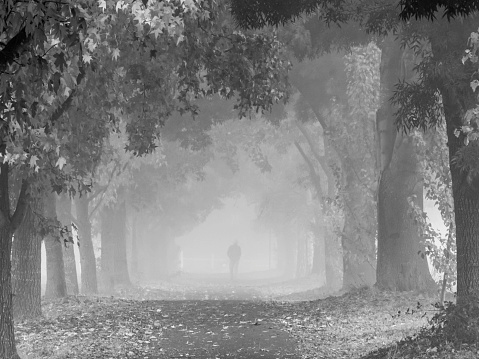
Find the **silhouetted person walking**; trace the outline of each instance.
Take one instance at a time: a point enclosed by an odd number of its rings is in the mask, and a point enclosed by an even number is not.
[[[232,280],[236,279],[238,272],[239,261],[241,256],[241,249],[236,240],[228,249],[227,254],[229,258],[230,262],[230,276],[231,280]]]

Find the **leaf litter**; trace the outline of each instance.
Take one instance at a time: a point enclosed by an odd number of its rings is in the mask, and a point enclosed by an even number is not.
[[[35,320],[27,320],[16,323],[17,345],[22,358],[32,359],[45,358],[260,358],[400,358],[409,356],[397,356],[397,343],[416,334],[434,313],[434,298],[415,293],[381,292],[374,289],[363,289],[315,300],[321,291],[314,290],[271,297],[271,290],[261,291],[257,287],[211,286],[182,287],[165,284],[161,287],[125,288],[114,297],[98,296],[93,297],[77,296],[42,303],[43,317]],[[420,358],[447,358],[425,347]],[[469,351],[462,357],[459,351],[457,358],[472,358]],[[411,358],[419,357],[413,349]]]

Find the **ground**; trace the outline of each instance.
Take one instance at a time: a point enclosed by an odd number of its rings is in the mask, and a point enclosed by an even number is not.
[[[15,323],[20,356],[27,359],[46,358],[297,358],[471,358],[476,358],[479,352],[474,348],[445,353],[414,337],[436,312],[433,303],[438,299],[414,293],[401,293],[381,292],[374,289],[365,289],[329,296],[324,290],[315,287],[316,278],[312,277],[298,281],[279,281],[268,285],[252,281],[241,281],[234,283],[223,280],[183,276],[178,282],[152,283],[139,287],[118,289],[116,296],[73,296],[60,300],[43,302],[43,318]],[[409,336],[413,338],[405,345],[396,343]]]

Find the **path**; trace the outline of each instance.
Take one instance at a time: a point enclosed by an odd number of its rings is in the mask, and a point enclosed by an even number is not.
[[[159,353],[163,353],[165,358],[301,358],[296,350],[296,342],[269,316],[265,304],[260,302],[236,301],[223,301],[188,301],[150,302],[146,304],[153,309],[160,310],[157,319],[162,321],[162,334],[156,348]]]
[[[255,287],[217,283],[189,285],[183,283],[177,287],[171,284],[169,290],[164,286],[128,289],[118,293],[123,299],[115,297],[71,297],[67,300],[54,301],[43,305],[44,318],[16,324],[16,336],[20,339],[19,348],[25,358],[69,359],[74,358],[144,358],[152,359],[181,358],[209,359],[222,358],[285,358],[300,359],[297,340],[287,330],[281,320],[283,309],[280,303],[269,302]]]

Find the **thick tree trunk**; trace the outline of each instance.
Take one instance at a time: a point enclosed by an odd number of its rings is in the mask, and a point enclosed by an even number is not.
[[[11,261],[12,247],[12,237],[13,233],[21,223],[24,217],[28,203],[26,196],[28,185],[27,180],[22,180],[22,186],[14,215],[10,216],[9,185],[8,181],[9,171],[9,167],[8,162],[0,164],[0,358],[19,359],[16,349],[14,330],[12,292],[12,279],[11,275],[12,265]],[[1,153],[6,153],[3,144],[0,148]]]
[[[19,358],[16,351],[13,321],[12,285],[11,284],[11,260],[10,256],[12,243],[12,235],[7,225],[0,227],[0,340],[0,358]],[[6,208],[2,208],[3,210],[8,209]]]
[[[34,214],[42,211],[40,200],[31,200],[26,211],[25,218],[15,233],[12,252],[12,286],[14,295],[13,300],[14,318],[33,318],[41,316],[41,238],[36,229],[37,220]]]
[[[132,231],[131,236],[131,274],[133,279],[137,282],[139,281],[139,277],[138,256],[138,245],[137,220],[137,216],[135,215],[132,220],[131,231]]]
[[[465,302],[470,298],[479,298],[479,179],[476,174],[460,168],[453,160],[457,155],[457,151],[465,144],[463,135],[457,137],[454,132],[462,123],[462,111],[465,106],[461,106],[460,101],[464,101],[469,97],[469,102],[474,103],[473,94],[457,94],[452,88],[443,88],[442,91],[444,109],[446,118],[452,186],[454,201],[454,208],[456,228],[457,270],[457,297],[458,303]],[[477,144],[469,144],[474,147]]]
[[[296,278],[300,278],[304,277],[309,274],[308,271],[308,266],[307,241],[305,237],[304,236],[300,236],[297,241],[296,260]]]
[[[325,238],[325,254],[326,252],[325,266],[326,284],[329,290],[333,291],[337,291],[341,289],[343,281],[342,264],[342,252],[339,244],[335,236],[328,237]]]
[[[464,147],[464,134],[455,135],[455,131],[468,124],[465,118],[466,111],[475,108],[477,104],[477,92],[472,91],[469,81],[475,78],[477,71],[477,64],[468,62],[463,65],[458,59],[464,54],[464,46],[473,31],[477,31],[477,16],[472,16],[467,18],[449,22],[443,21],[440,29],[448,36],[431,36],[430,41],[434,59],[440,67],[440,73],[447,68],[446,74],[440,80],[439,89],[441,93],[447,131],[452,188],[456,229],[457,271],[457,304],[467,303],[471,299],[477,303],[479,296],[479,177],[477,173],[477,168],[461,168],[455,161],[458,155],[458,150]],[[469,156],[477,158],[477,148],[479,144],[477,140],[468,145]],[[474,127],[475,119],[472,119],[470,125]]]
[[[126,286],[132,285],[131,284],[128,268],[127,255],[127,229],[126,225],[127,221],[126,210],[126,205],[125,201],[122,201],[116,205],[115,228],[115,239],[116,239],[114,255],[114,262],[115,284]]]
[[[115,231],[114,229],[115,223],[114,219],[115,215],[114,209],[110,207],[103,207],[101,214],[101,281],[104,292],[113,292],[115,284],[114,267],[115,237]]]
[[[341,240],[343,251],[343,289],[348,290],[352,288],[365,286],[369,287],[374,285],[376,281],[376,249],[375,241],[376,237],[377,219],[373,214],[375,210],[374,205],[376,203],[371,200],[372,194],[368,192],[369,186],[365,189],[364,183],[359,180],[353,163],[346,158],[343,168],[345,173],[344,200],[344,226],[341,236]]]
[[[88,210],[88,206],[89,202],[87,196],[83,194],[83,196],[75,200],[79,235],[80,241],[80,249],[79,247],[80,254],[81,276],[81,290],[83,294],[98,294],[98,292],[96,262],[92,240],[91,227]]]
[[[75,295],[79,294],[78,282],[74,249],[75,242],[74,244],[71,221],[72,219],[72,202],[68,194],[63,193],[57,197],[57,202],[56,207],[57,217],[63,227],[65,227],[68,231],[67,235],[72,237],[73,242],[68,241],[63,243],[63,253],[65,269],[65,277],[67,288],[67,293]]]
[[[312,274],[319,274],[321,273],[323,268],[322,269],[321,263],[324,258],[321,254],[320,250],[322,247],[320,244],[320,240],[316,237],[314,241],[313,252],[312,268],[311,270]]]
[[[419,232],[413,218],[408,214],[409,208],[408,198],[413,198],[416,204],[422,208],[423,189],[421,176],[413,142],[411,138],[401,136],[397,138],[398,144],[389,167],[382,174],[379,188],[378,201],[378,240],[377,283],[378,287],[386,289],[403,291],[418,290],[433,291],[436,287],[429,271],[427,259],[418,253],[424,253],[424,246],[420,244]]]
[[[381,288],[404,291],[415,290],[425,290],[429,291],[435,289],[435,284],[430,274],[426,258],[422,258],[417,252],[424,252],[424,247],[420,243],[420,238],[415,224],[408,214],[409,206],[408,197],[415,196],[417,203],[422,207],[423,190],[421,177],[413,143],[408,137],[398,136],[395,124],[395,108],[390,102],[395,86],[399,79],[404,78],[408,75],[403,58],[403,51],[393,35],[384,40],[381,45],[381,64],[380,68],[381,86],[381,104],[377,114],[377,125],[380,151],[379,155],[381,175],[379,180],[377,209],[378,227],[378,247],[376,275],[377,279],[376,285]]]
[[[67,293],[64,264],[63,255],[63,241],[50,234],[45,237],[46,258],[47,266],[47,276],[45,297],[50,298],[58,298],[65,297]],[[45,217],[52,219],[56,219],[56,201],[54,193],[48,193],[44,199],[44,205]]]
[[[105,207],[102,211],[101,222],[102,220],[101,235],[101,259],[102,281],[106,291],[113,291],[115,285],[120,285],[127,286],[131,285],[128,269],[126,243],[126,205],[123,200],[111,207]]]

